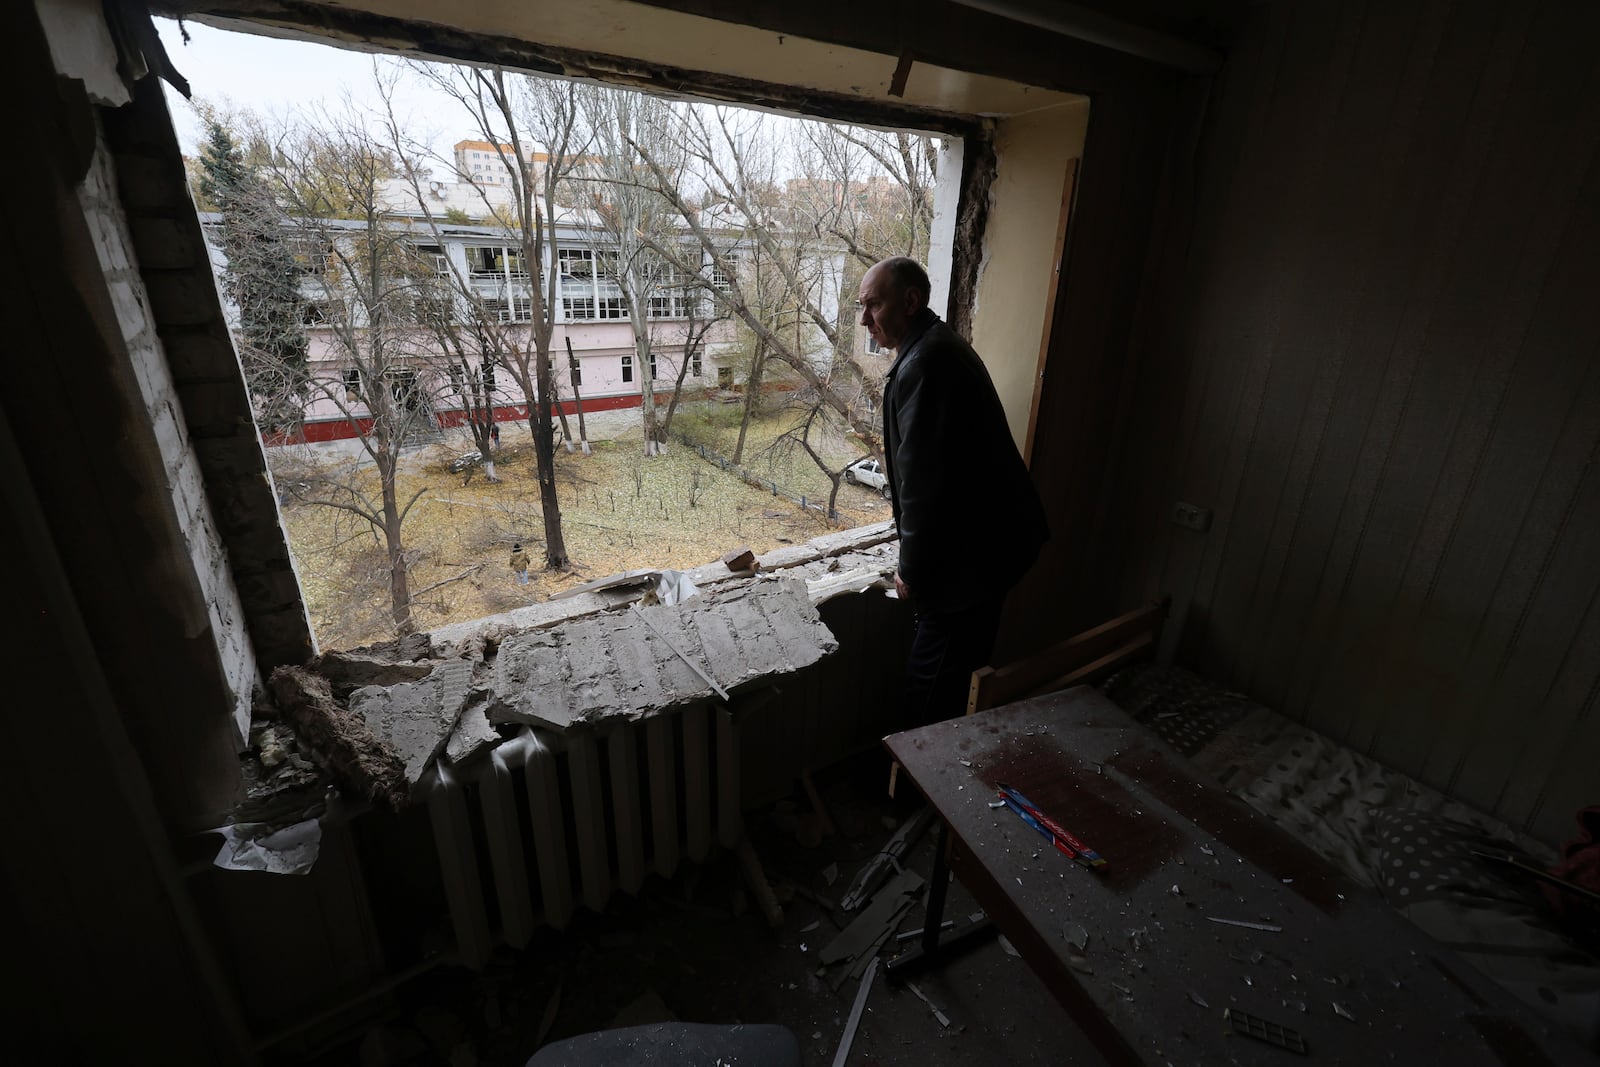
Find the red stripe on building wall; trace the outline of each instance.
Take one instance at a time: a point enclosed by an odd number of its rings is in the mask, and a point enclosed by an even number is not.
[[[371,418],[341,419],[304,422],[297,433],[269,432],[262,435],[263,443],[270,447],[292,444],[319,443],[354,439],[371,431]],[[582,404],[583,413],[639,408],[642,404],[642,395],[635,393],[601,397],[584,398]],[[527,405],[509,405],[494,408],[494,418],[501,422],[519,422],[528,419]],[[436,413],[436,422],[442,428],[457,428],[467,425],[467,412],[462,409],[450,409]],[[563,400],[558,403],[562,414],[575,415],[579,411],[575,401]]]

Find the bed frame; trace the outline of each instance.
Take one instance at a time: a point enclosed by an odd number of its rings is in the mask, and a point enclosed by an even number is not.
[[[1127,664],[1154,655],[1171,600],[1163,598],[1055,644],[1032,655],[1002,667],[984,667],[972,673],[966,712],[970,715],[1029,696],[1101,680]]]

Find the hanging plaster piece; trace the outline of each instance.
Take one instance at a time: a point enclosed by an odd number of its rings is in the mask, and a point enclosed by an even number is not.
[[[446,744],[445,755],[454,764],[459,764],[467,760],[487,746],[497,743],[500,737],[490,723],[485,712],[488,700],[480,699],[470,704],[463,711]]]
[[[441,664],[424,680],[387,687],[370,686],[354,691],[349,702],[350,710],[361,717],[376,738],[391,745],[403,761],[407,781],[415,785],[446,744],[460,717],[470,690],[474,664],[464,660],[452,660]]]

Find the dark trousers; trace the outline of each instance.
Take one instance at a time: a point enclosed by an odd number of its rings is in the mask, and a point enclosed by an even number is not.
[[[964,715],[972,672],[987,664],[996,639],[1004,596],[958,611],[941,612],[917,611],[914,636],[907,663],[907,682],[901,716],[902,730]]]

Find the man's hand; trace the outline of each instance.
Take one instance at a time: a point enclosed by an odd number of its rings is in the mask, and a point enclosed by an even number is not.
[[[894,576],[895,589],[898,598],[904,601],[910,601],[912,597],[908,587],[897,570]]]

